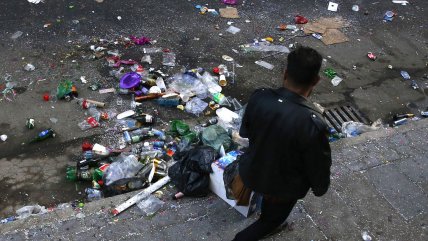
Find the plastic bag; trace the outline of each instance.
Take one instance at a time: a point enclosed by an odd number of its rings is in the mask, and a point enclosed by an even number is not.
[[[163,207],[164,203],[163,201],[152,195],[149,196],[149,197],[139,202],[137,205],[140,209],[142,211],[147,215],[145,216],[150,216],[154,215],[157,211]]]
[[[211,166],[212,162],[217,158],[217,151],[208,146],[199,146],[192,149],[175,153],[174,158],[177,162],[169,168],[168,173],[171,178],[171,181],[175,184],[179,191],[183,192],[187,196],[206,196],[209,192],[209,184],[210,180],[209,175],[212,171]]]
[[[69,94],[72,90],[73,83],[71,81],[67,80],[61,82],[60,83],[57,88],[57,98],[59,98],[60,99],[65,97],[65,95]]]
[[[185,108],[187,112],[197,115],[197,116],[205,110],[208,105],[208,103],[204,102],[204,101],[197,97],[194,98],[186,103],[186,107]]]
[[[382,127],[382,124],[381,119],[376,120],[371,126],[366,125],[360,122],[348,121],[350,122],[344,122],[342,125],[342,133],[346,135],[348,137],[353,137],[359,135],[363,133],[377,130]]]
[[[133,177],[143,168],[143,164],[139,162],[137,158],[133,155],[129,155],[122,161],[118,161],[114,162],[109,166],[104,175],[105,183],[107,185],[109,185],[116,181],[124,178],[128,178]]]
[[[21,208],[16,211],[17,217],[17,219],[24,219],[32,215],[35,215],[47,213],[46,207],[38,205],[34,205],[32,206],[25,206]]]
[[[204,145],[210,146],[214,148],[215,150],[219,151],[221,146],[223,146],[226,151],[230,150],[233,146],[233,143],[230,137],[225,129],[218,125],[213,125],[206,128],[202,131],[202,138],[201,138]]]
[[[234,161],[231,164],[227,165],[224,169],[223,175],[223,179],[225,187],[226,192],[226,196],[228,199],[235,200],[235,198],[232,191],[231,185],[235,177],[238,175],[239,171],[239,159]]]

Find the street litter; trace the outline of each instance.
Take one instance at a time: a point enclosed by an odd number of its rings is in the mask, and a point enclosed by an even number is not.
[[[331,82],[333,85],[334,86],[338,86],[340,82],[342,82],[343,79],[337,76],[335,76],[331,81]]]
[[[239,14],[237,9],[232,7],[229,7],[225,8],[221,8],[219,9],[220,15],[221,17],[226,18],[232,18],[230,19],[240,18]]]
[[[328,5],[328,10],[331,11],[337,12],[338,8],[338,6],[339,4],[333,2],[329,2]]]
[[[138,208],[146,214],[146,216],[150,216],[154,215],[157,211],[163,207],[164,203],[163,201],[162,201],[158,198],[152,195],[151,194],[148,198],[141,201],[137,204]]]
[[[372,237],[369,235],[367,231],[363,231],[362,234],[362,239],[365,241],[372,241]]]
[[[35,70],[35,66],[29,63],[25,65],[24,69],[27,71],[34,71]]]
[[[312,34],[316,38],[322,41],[326,45],[336,44],[346,42],[350,40],[338,29],[340,29],[348,26],[348,24],[345,20],[340,17],[328,18],[322,17],[317,20],[313,21],[307,23],[303,28],[305,34]]]
[[[367,57],[370,59],[374,61],[375,59],[376,61],[376,57],[377,58],[375,54],[371,52],[368,52]]]
[[[235,34],[241,31],[239,28],[232,26],[230,26],[225,30],[230,33]]]
[[[402,5],[405,6],[409,3],[407,0],[392,0],[393,3],[397,3]]]
[[[370,126],[364,124],[360,122],[356,122],[352,121],[346,122],[343,123],[341,129],[342,129],[342,133],[346,135],[348,137],[353,137],[359,135],[363,133],[374,131],[379,129],[382,128],[382,123],[381,119],[378,119]]]
[[[4,142],[7,140],[8,136],[4,134],[3,133],[0,137],[0,139]]]
[[[23,34],[23,32],[21,31],[17,31],[11,36],[11,40],[12,39],[14,40],[22,36]]]
[[[271,70],[274,68],[274,65],[271,64],[265,61],[261,60],[258,60],[254,62],[256,63],[256,64],[263,67],[268,69]]]
[[[394,18],[394,17],[396,14],[392,11],[387,11],[384,15],[384,21],[387,22],[385,21],[392,22]]]
[[[30,3],[32,3],[37,4],[41,2],[44,3],[44,0],[26,0]]]
[[[401,76],[405,79],[408,80],[411,78],[407,71],[400,71]]]
[[[46,207],[38,205],[33,205],[35,206],[25,206],[17,210],[16,211],[17,217],[15,218],[20,219],[24,219],[29,217],[30,216],[34,215],[38,215],[47,213]]]

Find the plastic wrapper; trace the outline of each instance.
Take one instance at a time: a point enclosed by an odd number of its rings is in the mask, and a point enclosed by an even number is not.
[[[233,146],[233,142],[228,133],[224,128],[218,125],[213,125],[206,128],[202,131],[201,139],[202,139],[203,144],[211,147],[218,151],[219,151],[221,146],[223,146],[226,151],[230,150]]]
[[[212,171],[211,166],[212,162],[217,158],[217,151],[208,146],[199,146],[192,149],[175,153],[174,158],[177,162],[169,168],[168,172],[172,182],[175,184],[179,191],[183,193],[187,196],[206,196],[209,192],[209,184],[210,180],[209,175]]]
[[[149,44],[151,40],[148,38],[143,36],[139,38],[136,37],[132,35],[131,34],[130,38],[134,43],[134,44],[138,45],[142,45]]]
[[[236,5],[237,4],[237,0],[222,0],[223,3],[229,5]]]
[[[148,198],[141,201],[137,204],[138,208],[146,214],[146,216],[151,216],[153,215],[164,206],[164,202],[152,195],[151,194]]]
[[[192,93],[196,95],[200,98],[203,99],[207,97],[207,93],[208,89],[206,85],[205,85],[198,79],[188,74],[177,74],[168,80],[170,81],[169,88],[176,92],[180,93],[182,95],[187,95],[191,96],[193,94]]]
[[[290,51],[288,48],[282,45],[275,45],[271,44],[268,42],[262,42],[255,45],[256,44],[251,44],[241,45],[240,47],[242,51],[247,52],[269,52],[271,51],[276,52],[289,53]]]
[[[235,34],[241,31],[242,30],[238,28],[233,26],[229,26],[226,30],[228,32],[232,34]]]
[[[187,112],[194,114],[198,116],[201,113],[207,108],[208,105],[209,104],[197,97],[195,97],[186,103],[186,107],[185,108]]]
[[[47,213],[46,207],[38,205],[34,205],[32,206],[25,206],[21,208],[16,211],[17,217],[17,219],[23,219],[28,217],[32,215],[37,215]]]
[[[128,178],[133,177],[143,168],[143,164],[139,162],[137,158],[133,155],[129,155],[122,161],[118,161],[114,162],[110,165],[106,171],[104,177],[106,186],[107,185],[109,185],[116,181],[124,178]]]
[[[168,66],[173,67],[177,64],[174,62],[176,61],[176,57],[175,53],[169,52],[164,52],[163,54],[163,58],[162,63],[164,66]]]

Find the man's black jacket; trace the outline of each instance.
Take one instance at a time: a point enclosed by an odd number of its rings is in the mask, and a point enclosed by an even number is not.
[[[285,88],[274,89],[259,89],[253,93],[248,103],[242,122],[240,136],[249,138],[250,144],[248,150],[240,157],[239,172],[244,183],[248,188],[263,194],[284,198],[303,198],[310,188],[317,197],[325,194],[328,189],[330,181],[331,153],[327,135],[327,126],[319,110],[305,98]]]

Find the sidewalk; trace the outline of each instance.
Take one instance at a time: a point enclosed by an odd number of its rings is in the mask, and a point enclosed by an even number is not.
[[[368,231],[373,240],[428,240],[427,224],[428,220],[428,155],[427,150],[428,120],[421,120],[396,129],[391,129],[365,134],[358,137],[341,140],[332,144],[333,156],[332,185],[328,193],[320,199],[310,194],[303,200],[299,201],[289,219],[290,227],[270,239],[277,240],[362,240],[361,231]],[[231,240],[236,233],[256,219],[257,214],[246,219],[214,195],[199,199],[187,198],[178,202],[169,200],[168,196],[172,188],[166,188],[164,197],[167,201],[163,209],[153,217],[147,218],[143,216],[138,208],[134,206],[117,217],[112,217],[109,212],[110,208],[123,201],[132,194],[123,195],[87,204],[83,210],[84,217],[76,218],[76,212],[70,209],[60,210],[35,218],[30,218],[0,225],[0,240],[185,240]]]

